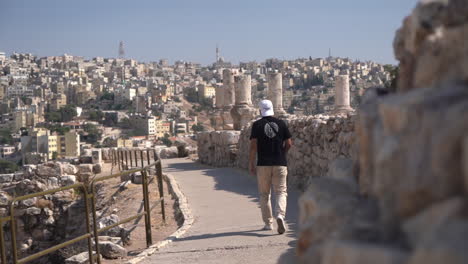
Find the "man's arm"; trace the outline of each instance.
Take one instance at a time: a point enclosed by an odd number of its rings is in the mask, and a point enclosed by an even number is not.
[[[284,143],[284,147],[285,153],[289,153],[288,152],[292,145],[292,141],[291,138],[289,138],[285,140]]]
[[[257,151],[257,140],[258,139],[254,138],[250,140],[250,144],[249,161],[249,169],[250,173],[254,176],[256,175],[256,168],[255,163]]]

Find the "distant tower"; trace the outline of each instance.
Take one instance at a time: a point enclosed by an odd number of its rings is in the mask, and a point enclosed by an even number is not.
[[[220,57],[220,53],[218,45],[216,45],[216,62],[219,62]]]
[[[119,46],[118,55],[119,53],[119,58],[124,58],[125,54],[124,48],[124,44],[123,41],[120,41]]]
[[[329,56],[327,57],[331,58],[332,57],[331,52],[331,48],[329,48]]]

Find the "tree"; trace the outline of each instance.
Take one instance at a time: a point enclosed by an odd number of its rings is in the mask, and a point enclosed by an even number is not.
[[[166,133],[163,138],[160,138],[160,139],[164,145],[165,144],[168,147],[172,146],[172,142],[169,138],[169,135]]]
[[[60,109],[61,116],[62,122],[68,122],[72,120],[73,118],[77,116],[77,114],[76,107],[72,105],[67,105],[61,108]]]
[[[205,128],[201,122],[197,122],[199,123],[193,125],[192,128],[193,131],[196,132],[201,132],[205,131]]]
[[[10,129],[6,128],[2,128],[1,130],[0,128],[0,144],[11,144],[13,143],[12,132]]]
[[[104,92],[102,96],[100,98],[101,101],[105,100],[109,100],[113,101],[114,99],[114,94],[106,91],[107,92]]]
[[[84,136],[84,140],[88,143],[94,144],[98,142],[101,138],[102,136],[102,132],[98,129],[96,125],[92,124],[86,124],[84,127],[84,131],[85,131],[87,135]]]
[[[4,160],[0,160],[0,174],[11,173],[13,173],[17,171],[18,169],[18,165],[12,162]]]
[[[92,110],[88,112],[89,118],[89,120],[100,122],[101,122],[104,117],[104,113],[102,111],[98,110]]]
[[[389,64],[385,65],[384,66],[385,71],[386,71],[390,73],[390,80],[385,83],[385,87],[388,91],[393,92],[395,92],[397,87],[397,83],[399,71],[399,66],[395,66]]]

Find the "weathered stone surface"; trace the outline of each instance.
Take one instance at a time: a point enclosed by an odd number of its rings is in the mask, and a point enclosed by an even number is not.
[[[411,15],[405,19],[402,27],[398,32],[395,38],[394,44],[395,56],[400,62],[400,69],[398,91],[405,91],[416,88],[429,87],[440,84],[444,82],[456,80],[467,80],[468,77],[466,64],[468,55],[466,42],[468,30],[467,13],[467,4],[465,0],[444,0],[440,1],[420,1],[418,5]]]
[[[322,264],[377,264],[375,263],[384,264],[405,264],[408,257],[408,254],[402,250],[369,244],[359,243],[348,241],[331,241],[326,244],[323,251]]]
[[[427,241],[433,235],[433,231],[438,229],[442,226],[447,224],[449,220],[454,218],[461,214],[468,204],[462,197],[457,197],[433,205],[419,214],[404,222],[403,227],[410,243],[414,247]]]
[[[62,174],[73,175],[77,174],[78,170],[76,166],[69,163],[60,163]]]
[[[60,177],[60,181],[62,185],[62,186],[71,185],[75,184],[77,180],[76,181],[76,176],[72,175],[64,175]]]
[[[449,221],[444,225],[437,228],[434,231],[431,237],[417,247],[413,255],[409,259],[408,264],[438,264],[442,263],[459,264],[467,263],[468,257],[468,222],[466,218],[456,218]]]
[[[0,183],[5,183],[12,182],[14,178],[15,174],[0,174]]]
[[[208,164],[212,166],[220,167],[225,166],[231,167],[236,165],[237,157],[237,143],[239,139],[239,131],[215,131],[213,132],[203,132],[197,134],[198,152],[198,156],[201,163]]]
[[[178,156],[178,151],[177,147],[173,146],[175,147],[168,147],[161,150],[160,154],[160,158],[166,159],[173,158],[177,158]]]
[[[370,119],[360,123],[373,123],[361,130],[372,129],[364,134],[373,134],[373,140],[368,142],[370,150],[361,154],[361,172],[360,178],[368,178],[368,174],[373,175],[369,193],[379,199],[383,220],[390,226],[396,226],[399,219],[404,219],[413,216],[432,203],[444,200],[462,192],[463,181],[462,174],[461,145],[468,127],[468,120],[461,117],[468,116],[468,89],[462,86],[451,85],[442,89],[433,88],[412,90],[404,95],[389,96],[379,102],[377,117],[361,115],[361,119],[370,117]],[[373,164],[365,169],[362,164]],[[366,189],[370,186],[366,185],[360,187]]]
[[[100,164],[94,164],[92,170],[94,174],[98,174],[102,172],[102,165]]]
[[[9,202],[11,199],[10,194],[9,196],[6,192],[0,191],[0,206],[6,206],[10,203]]]
[[[99,245],[100,253],[106,258],[111,259],[115,259],[127,256],[127,250],[121,246],[117,244],[113,243],[109,241],[103,241],[99,243]]]
[[[89,255],[88,251],[87,251],[71,257],[65,260],[65,264],[86,264],[90,263],[89,260]],[[93,254],[97,253],[93,251]]]
[[[119,217],[117,215],[113,214],[110,215],[106,217],[104,217],[98,221],[98,226],[99,228],[103,228],[110,225],[114,224],[120,221]],[[104,235],[116,237],[117,236],[121,236],[122,229],[124,229],[121,226],[117,226],[117,227],[112,228],[102,233]]]
[[[36,174],[37,175],[40,177],[46,178],[49,177],[56,177],[60,175],[61,174],[61,170],[60,165],[52,163],[46,163],[48,164],[43,164],[37,165]]]
[[[80,164],[78,167],[78,172],[79,174],[88,173],[93,173],[93,165],[91,164]]]
[[[347,184],[334,179],[318,177],[311,180],[308,190],[302,195],[299,201],[299,231],[298,254],[302,255],[312,246],[322,243],[329,239],[357,239],[363,241],[375,241],[379,239],[379,232],[377,228],[377,218],[376,207],[371,204],[361,200],[358,196],[356,191]]]

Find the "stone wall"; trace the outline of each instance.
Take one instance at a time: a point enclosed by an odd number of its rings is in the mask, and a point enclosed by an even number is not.
[[[357,118],[353,115],[314,115],[316,116],[298,117],[290,117],[284,120],[288,123],[289,129],[292,135],[293,145],[288,154],[288,179],[290,184],[301,189],[306,187],[311,178],[326,175],[331,164],[338,159],[342,161],[339,165],[347,164],[348,168],[352,160],[356,158],[356,150],[354,142],[354,123]],[[238,146],[239,152],[237,165],[241,168],[248,169],[249,152],[251,128],[252,122],[241,131]]]
[[[211,132],[203,132],[197,134],[198,154],[199,160],[201,163],[206,164],[213,166],[220,167],[231,167],[236,166],[237,162],[237,157],[238,153],[237,148],[237,143],[239,139],[240,131],[215,131]]]
[[[467,67],[468,55],[466,42],[468,38],[468,0],[422,1],[404,22],[395,39],[395,53],[400,62],[399,85],[395,94],[370,93],[359,110],[355,125],[358,154],[354,170],[334,171],[323,177],[312,179],[307,190],[300,200],[298,255],[302,263],[335,264],[390,263],[399,264],[468,263],[468,153],[468,82]]]

